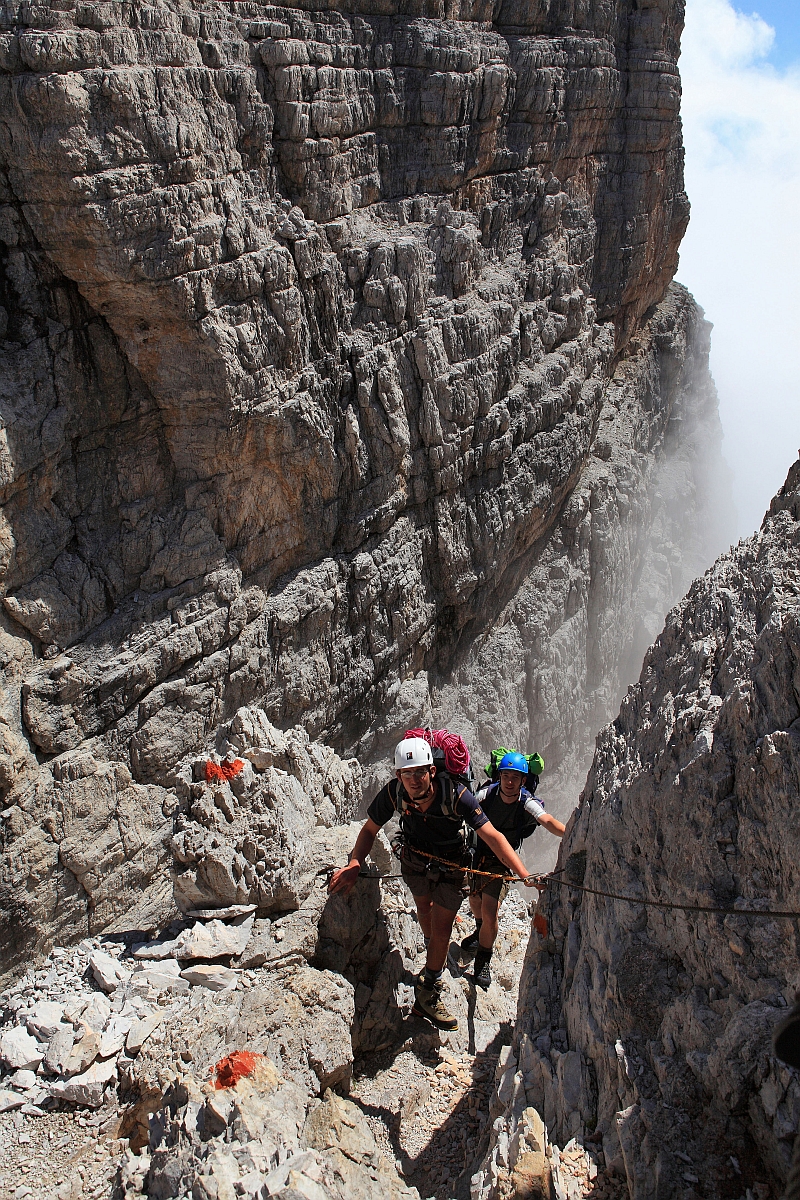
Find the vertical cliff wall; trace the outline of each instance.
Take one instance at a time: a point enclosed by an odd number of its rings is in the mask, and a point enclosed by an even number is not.
[[[243,705],[351,749],[375,720],[430,677],[438,688],[538,566],[549,575],[545,606],[532,583],[517,603],[540,633],[527,691],[547,696],[540,729],[566,761],[574,750],[569,714],[586,674],[592,695],[575,718],[582,732],[617,689],[620,666],[611,611],[646,589],[654,568],[632,518],[657,508],[656,463],[670,439],[692,458],[677,417],[688,410],[705,336],[689,297],[668,289],[689,209],[682,187],[677,56],[683,6],[670,0],[475,4],[388,4],[284,8],[252,2],[65,3],[56,6],[7,3],[0,10],[0,398],[2,406],[2,621],[3,955],[10,965],[39,946],[120,920],[151,921],[158,908],[180,770]],[[585,626],[606,614],[572,681],[564,679],[575,605]],[[703,382],[696,430],[711,421]]]
[[[665,613],[726,542],[729,512],[722,507],[730,489],[719,453],[720,431],[716,393],[708,371],[708,327],[688,293],[673,285],[614,371],[604,401],[592,453],[549,535],[528,556],[525,579],[490,628],[469,627],[461,639],[455,671],[425,689],[408,689],[409,697],[423,702],[421,717],[465,731],[479,768],[493,745],[516,745],[538,750],[547,761],[540,792],[550,811],[567,820],[584,784],[597,730],[613,715],[628,684],[638,676],[643,654],[661,626]],[[531,868],[543,869],[554,864],[558,843],[540,833],[525,849]]]
[[[518,1064],[527,1100],[540,1110],[557,1142],[597,1131],[607,1158],[626,1176],[631,1197],[774,1195],[781,1195],[800,1114],[799,1078],[771,1054],[771,1032],[800,984],[796,920],[743,915],[754,910],[800,911],[798,784],[800,707],[800,589],[800,462],[774,500],[759,532],[716,563],[668,616],[665,628],[646,655],[639,682],[626,695],[617,719],[601,733],[580,805],[568,829],[559,864],[574,883],[631,897],[631,903],[613,901],[568,887],[552,888],[545,904],[550,935],[532,937],[518,1014]],[[726,915],[646,907],[638,900],[734,909]]]

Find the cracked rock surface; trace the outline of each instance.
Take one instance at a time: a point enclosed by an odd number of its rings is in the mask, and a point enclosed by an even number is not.
[[[493,627],[526,577],[535,581],[511,622],[536,635],[541,677],[528,679],[529,710],[548,698],[535,733],[556,766],[620,687],[617,653],[587,644],[583,622],[667,607],[681,573],[656,503],[671,419],[692,407],[686,384],[693,372],[707,392],[702,321],[687,293],[669,287],[689,209],[683,190],[677,65],[682,6],[665,0],[442,8],[434,4],[254,8],[247,0],[34,5],[8,0],[0,10],[0,392],[4,431],[0,456],[0,616],[3,964],[13,970],[36,954],[128,921],[148,930],[171,915],[165,879],[180,767],[189,756],[214,751],[220,730],[240,709],[262,710],[273,725],[382,759],[382,713],[394,720],[441,684],[479,634]],[[703,392],[700,424],[673,422],[674,443],[717,451],[719,435]],[[258,866],[238,847],[228,891],[256,896]],[[184,873],[202,903],[213,858],[205,852]],[[688,470],[681,485],[700,529],[707,507]],[[518,705],[502,694],[489,698],[525,732]],[[652,548],[629,532],[639,517],[656,530]],[[286,904],[298,881],[276,879],[275,903]],[[590,700],[579,713],[574,698],[584,674]],[[564,659],[577,664],[572,684],[557,680]],[[547,613],[537,607],[546,574]]]
[[[744,915],[758,910],[800,911],[797,798],[799,754],[800,463],[795,463],[757,533],[720,558],[671,613],[613,723],[602,731],[581,802],[564,838],[560,862],[571,882],[627,895],[632,902],[613,901],[566,887],[552,888],[542,906],[549,923],[549,936],[532,935],[515,1036],[521,1082],[556,1140],[598,1132],[608,1162],[624,1173],[633,1200],[664,1193],[685,1196],[781,1195],[800,1118],[798,1074],[772,1056],[771,1032],[800,984],[794,921]],[[645,899],[731,909],[718,914],[652,908],[636,902]],[[507,1111],[507,1137],[518,1119]]]

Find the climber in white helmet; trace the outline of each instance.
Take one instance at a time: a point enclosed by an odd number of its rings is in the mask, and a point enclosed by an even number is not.
[[[397,745],[394,755],[395,777],[374,798],[347,865],[332,874],[328,891],[347,895],[353,887],[380,828],[399,812],[403,843],[401,873],[415,900],[418,917],[427,945],[426,967],[416,981],[414,1012],[446,1030],[455,1030],[459,1024],[442,1002],[442,977],[453,924],[458,910],[468,891],[465,881],[466,851],[465,825],[471,827],[499,860],[531,887],[534,883],[523,863],[504,836],[493,827],[469,788],[451,779],[447,772],[438,777],[430,746],[423,738],[406,738]],[[459,865],[452,868],[435,861],[440,858]]]

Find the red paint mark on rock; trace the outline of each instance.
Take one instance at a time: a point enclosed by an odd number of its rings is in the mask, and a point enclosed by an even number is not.
[[[543,937],[548,937],[548,927],[546,919],[542,914],[535,914],[533,921],[533,928]]]
[[[244,769],[244,762],[238,758],[230,762],[223,761],[220,765],[208,760],[205,765],[205,780],[210,783],[216,781],[228,781],[238,775]]]
[[[235,1051],[218,1062],[213,1069],[216,1076],[215,1085],[216,1090],[234,1087],[243,1078],[251,1075],[254,1071],[258,1062],[262,1059],[263,1055],[247,1051]]]

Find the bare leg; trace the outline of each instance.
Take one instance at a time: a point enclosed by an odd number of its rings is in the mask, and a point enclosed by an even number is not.
[[[432,907],[431,920],[431,932],[426,963],[426,967],[433,971],[439,972],[444,966],[456,913],[446,909],[434,903]]]
[[[482,897],[480,893],[476,894],[471,894],[469,897],[469,903],[472,914],[476,921],[482,921]]]
[[[484,893],[481,897],[481,911],[482,923],[479,936],[479,943],[481,947],[488,950],[492,948],[497,936],[498,930],[499,900]]]
[[[430,897],[425,896],[414,897],[416,905],[418,919],[425,938],[430,939],[431,935],[431,913],[433,905]]]

